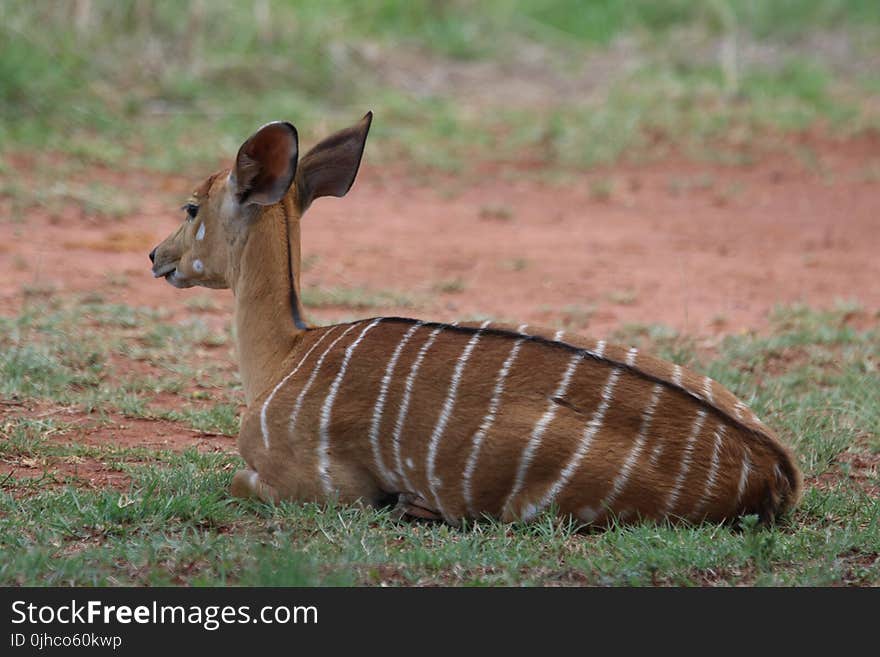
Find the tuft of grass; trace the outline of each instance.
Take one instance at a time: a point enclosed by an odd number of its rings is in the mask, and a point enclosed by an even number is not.
[[[178,421],[184,421],[195,429],[202,432],[232,436],[237,436],[239,429],[239,405],[225,403],[197,408],[188,407],[181,410],[168,411],[162,414],[166,418]]]
[[[566,330],[582,330],[588,326],[590,320],[596,309],[594,305],[574,304],[569,304],[557,310],[560,318],[558,323],[560,327]]]
[[[514,217],[514,212],[509,206],[502,204],[488,204],[480,207],[479,214],[480,219],[491,220],[506,222],[511,221]]]
[[[598,202],[606,202],[611,199],[614,189],[614,185],[613,181],[607,178],[598,178],[591,181],[589,187],[589,194],[591,199]]]
[[[200,295],[189,297],[185,302],[185,306],[189,309],[201,312],[213,312],[219,310],[220,306],[215,300],[213,296],[206,294],[200,294]]]
[[[613,290],[606,294],[608,300],[612,303],[619,305],[631,305],[635,303],[637,299],[637,294],[635,290],[631,289],[622,289],[618,290]]]
[[[431,286],[433,291],[443,294],[458,294],[464,291],[466,287],[465,281],[459,277],[447,279],[438,281]]]
[[[502,267],[507,270],[517,272],[526,270],[529,265],[529,260],[524,257],[517,257],[505,260],[500,263]]]

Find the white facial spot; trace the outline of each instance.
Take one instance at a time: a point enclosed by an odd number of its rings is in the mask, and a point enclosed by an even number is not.
[[[197,259],[196,258],[193,262],[192,267],[193,265],[193,270],[197,273],[202,273],[204,269],[204,266],[201,260]]]
[[[205,224],[201,223],[197,231],[195,239],[199,241],[201,241],[204,239],[206,230],[205,228]]]

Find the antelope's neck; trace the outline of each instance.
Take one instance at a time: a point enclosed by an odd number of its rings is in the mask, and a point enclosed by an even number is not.
[[[302,317],[298,289],[300,256],[299,219],[293,211],[291,200],[287,199],[265,210],[263,216],[255,219],[248,231],[232,286],[235,300],[236,337],[240,371],[246,402],[250,406],[254,400],[271,388],[282,374],[283,365],[304,331],[294,323],[294,317]]]

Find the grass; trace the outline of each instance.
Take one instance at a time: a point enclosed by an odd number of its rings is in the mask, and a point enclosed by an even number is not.
[[[213,349],[226,344],[229,335],[211,332],[200,320],[166,323],[163,314],[151,309],[84,301],[71,305],[50,302],[28,304],[16,318],[0,318],[0,393],[4,399],[25,399],[42,398],[89,413],[111,408],[134,417],[158,417],[183,412],[182,419],[198,430],[236,432],[234,413],[228,406],[237,403],[235,395],[240,390],[234,367],[220,359],[200,359],[199,344]],[[147,404],[148,398],[162,392],[171,392],[197,399],[203,390],[215,391],[213,405],[201,404],[200,410],[171,408]],[[198,368],[192,365],[192,358],[198,358]]]
[[[760,528],[748,517],[742,527],[643,525],[584,534],[575,524],[545,514],[532,526],[481,522],[457,530],[440,524],[398,522],[388,511],[308,504],[267,505],[228,498],[229,479],[242,462],[235,453],[158,450],[112,443],[84,444],[78,440],[81,424],[58,415],[25,411],[15,403],[88,412],[87,391],[100,387],[103,367],[148,354],[161,365],[162,379],[192,378],[170,333],[157,342],[144,339],[165,322],[159,313],[121,306],[29,308],[18,318],[4,319],[0,355],[4,400],[19,400],[0,410],[0,465],[14,467],[13,473],[0,478],[0,583],[27,585],[433,585],[827,585],[880,583],[880,511],[875,498],[880,482],[876,471],[880,442],[880,405],[874,393],[880,383],[880,332],[853,329],[847,319],[859,310],[850,303],[822,313],[803,307],[778,308],[768,336],[730,336],[714,351],[702,354],[693,342],[661,327],[631,327],[618,337],[708,373],[733,389],[792,444],[807,476],[807,493],[796,513],[774,528]],[[150,388],[141,374],[121,368],[115,389],[102,400],[105,427],[115,427],[114,412],[165,418],[199,430],[234,435],[238,425],[236,404],[193,398],[185,409],[158,413],[137,406],[127,411],[125,395]],[[103,331],[92,344],[83,333],[70,340],[69,327],[86,320]],[[94,487],[80,473],[89,468],[114,475],[114,485]],[[199,326],[183,325],[181,343],[196,339]],[[210,376],[195,374],[195,382],[211,386]]]
[[[359,287],[317,287],[304,290],[302,294],[302,302],[305,306],[319,309],[326,308],[341,308],[355,310],[362,310],[386,307],[408,308],[416,304],[411,297],[400,292],[384,290],[371,290]]]
[[[443,279],[436,282],[430,286],[434,292],[442,294],[459,294],[465,291],[467,283],[460,277],[453,277],[455,278]]]

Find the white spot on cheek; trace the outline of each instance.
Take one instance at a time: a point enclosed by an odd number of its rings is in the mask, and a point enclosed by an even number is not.
[[[201,223],[197,231],[195,239],[199,241],[203,240],[205,236],[206,229],[205,228],[205,224]]]
[[[204,267],[202,261],[198,259],[197,259],[192,262],[193,270],[197,273],[202,273],[204,269]]]

